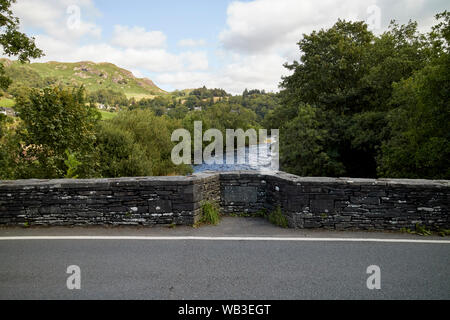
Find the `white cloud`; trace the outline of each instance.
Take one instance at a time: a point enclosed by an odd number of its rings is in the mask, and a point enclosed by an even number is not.
[[[31,28],[40,32],[35,36],[38,47],[44,50],[45,56],[35,61],[41,62],[54,61],[75,62],[79,61],[110,62],[134,72],[137,76],[142,77],[146,74],[155,73],[198,72],[208,69],[209,65],[207,52],[203,51],[187,51],[179,53],[169,52],[166,48],[167,37],[162,31],[151,31],[139,26],[115,25],[110,41],[101,40],[101,29],[95,23],[88,21],[89,17],[96,17],[100,15],[92,0],[22,0],[15,3],[13,9],[15,14],[20,18],[22,29]]]
[[[192,52],[188,51],[190,52],[184,52],[180,54],[180,57],[186,66],[187,66],[187,70],[207,70],[209,66],[207,54],[206,52]]]
[[[98,16],[99,14],[91,0],[21,0],[12,4],[12,10],[20,19],[22,29],[29,27],[40,30],[44,33],[57,39],[63,39],[66,41],[75,41],[81,37],[86,36],[100,37],[102,32],[101,28],[92,22],[88,22],[86,18],[93,16]],[[67,10],[75,7],[75,11]]]
[[[202,39],[197,40],[191,39],[183,39],[179,41],[178,44],[181,47],[198,47],[206,45],[206,41]]]
[[[284,59],[277,54],[261,55],[260,54],[247,56],[243,55],[233,55],[233,61],[215,70],[205,70],[205,72],[186,72],[164,73],[159,75],[154,79],[157,83],[177,89],[193,88],[205,85],[211,88],[223,88],[233,94],[241,94],[245,88],[252,89],[264,89],[268,91],[278,91],[278,86],[281,75],[288,75],[289,71],[283,67]]]
[[[160,31],[146,31],[145,28],[139,27],[135,27],[131,28],[127,26],[117,25],[114,28],[114,33],[112,41],[112,44],[117,45],[124,48],[163,48],[166,44],[166,37],[164,33]]]
[[[198,87],[205,85],[209,87],[221,87],[234,94],[240,93],[246,88],[255,88],[276,91],[283,75],[287,75],[289,71],[284,68],[283,63],[299,59],[300,54],[297,44],[303,34],[332,26],[338,18],[350,20],[366,20],[368,16],[367,9],[374,4],[380,7],[382,18],[382,29],[386,28],[391,19],[396,19],[405,24],[409,19],[417,20],[422,31],[433,24],[433,15],[447,7],[447,0],[351,0],[260,0],[231,2],[227,10],[227,24],[218,36],[220,48],[214,52],[216,63],[212,65],[209,61],[208,51],[195,49],[206,45],[206,41],[194,37],[180,40],[177,44],[183,51],[174,53],[170,51],[167,44],[168,40],[163,31],[154,31],[138,26],[128,26],[118,21],[109,40],[102,39],[102,30],[94,21],[100,14],[94,4],[94,0],[20,0],[12,6],[15,14],[20,18],[23,29],[28,28],[37,31],[36,41],[39,47],[43,49],[46,55],[41,61],[55,60],[72,62],[86,60],[97,62],[110,62],[132,71],[140,77],[153,73],[155,82],[166,89],[180,89]],[[79,6],[80,10],[80,18],[76,28],[71,27],[69,21],[75,12],[67,12],[71,5]]]
[[[44,35],[36,36],[36,40],[37,46],[45,50],[46,56],[38,61],[58,61],[73,62],[89,60],[95,62],[110,62],[118,65],[124,68],[146,72],[178,72],[184,70],[204,70],[208,68],[208,58],[206,52],[186,52],[179,54],[175,54],[168,52],[164,49],[149,49],[119,48],[106,43],[80,45],[76,45]]]
[[[349,0],[345,1],[325,0],[318,1],[278,0],[256,0],[251,2],[232,2],[227,11],[227,28],[220,35],[220,39],[225,49],[251,53],[273,51],[288,51],[292,49],[304,33],[308,33],[316,29],[331,26],[339,18],[351,20],[355,20],[359,17],[363,19],[362,15],[374,0]]]
[[[367,21],[370,16],[368,9],[374,5],[380,7],[381,19],[381,30],[375,30],[379,32],[385,30],[392,19],[396,19],[401,23],[407,23],[409,19],[418,21],[420,30],[425,31],[434,23],[432,18],[437,12],[442,11],[446,8],[446,0],[402,0],[398,1],[384,0],[343,0],[339,1],[331,0],[256,0],[252,1],[234,1],[227,8],[227,27],[220,33],[219,38],[222,48],[220,57],[232,56],[231,60],[217,76],[217,82],[222,83],[224,87],[233,92],[239,92],[238,88],[263,88],[267,90],[276,90],[282,76],[287,74],[287,70],[282,67],[283,63],[298,60],[300,54],[297,44],[304,34],[310,33],[314,30],[331,27],[338,18],[353,21]]]

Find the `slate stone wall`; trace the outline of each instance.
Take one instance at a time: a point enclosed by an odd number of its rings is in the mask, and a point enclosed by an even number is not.
[[[250,172],[246,173],[242,172],[226,172],[220,174],[220,187],[221,193],[220,206],[223,214],[253,214],[268,210],[272,208],[267,200],[267,192],[268,184],[266,176],[267,175]]]
[[[322,228],[336,230],[352,229],[357,230],[399,230],[403,228],[414,230],[417,224],[432,229],[450,229],[450,181],[379,179],[323,178],[303,178],[282,172],[274,174],[257,174],[249,172],[221,174],[222,208],[224,213],[240,213],[247,212],[254,213],[264,209],[268,214],[279,206],[287,219],[290,227],[295,228]],[[257,197],[254,190],[250,189],[250,185],[257,190]]]
[[[450,229],[449,209],[450,181],[409,180],[330,178],[303,178],[285,173],[240,172],[220,173],[209,172],[187,177],[158,177],[80,180],[48,180],[0,181],[0,225],[44,225],[48,226],[101,225],[191,225],[199,219],[203,201],[218,203],[223,214],[231,214],[271,212],[279,206],[292,228],[310,228],[376,230],[398,230],[404,228],[414,229],[417,224],[433,229]]]
[[[219,191],[218,177],[214,175],[204,175],[196,177],[158,177],[136,178],[80,180],[46,180],[8,181],[0,182],[0,224],[7,225],[35,225],[58,226],[94,225],[152,225],[163,224],[192,225],[201,213],[201,205],[203,197],[216,202]]]

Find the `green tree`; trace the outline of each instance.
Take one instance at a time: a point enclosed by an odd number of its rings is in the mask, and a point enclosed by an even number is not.
[[[305,35],[298,44],[302,53],[300,61],[286,66],[289,70],[294,71],[293,75],[284,78],[281,85],[285,90],[284,95],[290,103],[305,103],[344,114],[359,111],[361,87],[358,82],[368,71],[366,60],[367,52],[373,42],[374,36],[368,29],[364,22],[348,22],[339,20],[333,27],[327,30],[314,31],[309,35]]]
[[[16,169],[19,151],[19,145],[20,140],[15,131],[13,127],[17,124],[13,119],[0,114],[0,180],[14,179],[16,175]]]
[[[159,176],[179,174],[186,174],[192,172],[192,168],[186,165],[176,166],[171,159],[171,153],[175,143],[171,141],[171,136],[173,131],[182,127],[181,122],[177,120],[171,119],[165,116],[159,117],[149,110],[137,110],[123,112],[113,119],[101,124],[99,128],[99,138],[97,142],[97,149],[99,150],[100,168],[99,173],[104,177],[136,176]]]
[[[81,87],[77,89],[46,88],[42,90],[32,89],[24,96],[16,96],[16,109],[21,120],[18,130],[23,144],[21,155],[19,178],[61,178],[66,176],[68,168],[65,162],[68,160],[66,151],[77,156],[77,161],[81,162],[76,171],[70,173],[81,178],[90,177],[95,173],[95,159],[94,155],[95,129],[97,123],[100,119],[100,115],[92,105],[85,105],[85,90]]]
[[[20,62],[28,62],[32,58],[38,58],[43,56],[43,52],[35,46],[34,38],[30,38],[19,30],[19,19],[13,15],[11,8],[11,4],[16,2],[16,0],[0,0],[0,44],[3,49],[3,53],[9,56],[17,56]],[[0,88],[5,89],[11,84],[10,79],[4,75],[4,69],[2,64],[0,67]]]
[[[99,168],[98,175],[102,177],[121,177],[144,176],[152,175],[152,161],[146,156],[144,151],[135,141],[132,133],[118,127],[113,123],[108,121],[104,121],[99,125],[97,137],[97,151],[99,155]]]
[[[389,127],[391,131],[391,138],[383,144],[380,159],[379,172],[381,176],[411,178],[450,179],[450,72],[450,57],[449,52],[450,30],[450,13],[446,12],[437,15],[437,19],[443,19],[433,30],[429,37],[432,47],[432,54],[431,61],[421,70],[417,72],[411,77],[400,82],[394,86],[394,92],[391,103],[397,107],[389,113]]]
[[[273,127],[288,130],[302,127],[301,123],[295,124],[305,103],[317,109],[311,116],[316,122],[315,126],[318,132],[325,129],[326,135],[314,133],[311,148],[307,149],[302,145],[309,139],[294,142],[281,140],[281,149],[290,154],[282,154],[282,163],[294,173],[305,175],[345,175],[357,177],[377,177],[377,160],[382,144],[388,137],[388,112],[396,107],[392,102],[393,85],[397,82],[409,77],[426,65],[430,58],[430,41],[423,35],[417,32],[417,24],[413,22],[400,26],[393,21],[389,29],[378,37],[371,33],[364,22],[348,22],[339,20],[332,28],[305,35],[298,45],[302,53],[301,60],[285,67],[293,71],[292,75],[284,78],[281,84],[283,89],[280,95],[283,106],[268,114],[266,120]],[[318,159],[323,159],[325,153],[327,161],[318,161],[314,168],[307,165],[301,169],[295,162],[306,156],[303,152],[311,152],[316,149]],[[289,133],[291,139],[297,135]]]
[[[327,149],[327,144],[330,140],[330,132],[323,125],[318,113],[318,109],[307,105],[302,105],[297,108],[296,116],[285,123],[280,128],[280,138],[283,142],[280,147],[281,162],[284,170],[295,173],[302,176],[338,176],[344,173],[345,169],[342,164],[336,160],[337,153],[331,151],[331,147]]]

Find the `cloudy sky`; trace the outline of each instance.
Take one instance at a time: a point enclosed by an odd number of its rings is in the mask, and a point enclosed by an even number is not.
[[[421,29],[426,30],[432,25],[435,14],[449,8],[447,0],[264,0],[241,1],[221,0],[132,0],[122,1],[100,0],[18,0],[13,7],[14,13],[21,19],[22,31],[35,37],[38,45],[47,55],[40,61],[54,61],[71,62],[80,61],[111,62],[131,71],[137,76],[150,78],[161,88],[169,91],[203,86],[223,88],[234,94],[240,93],[246,88],[257,88],[277,92],[281,76],[287,74],[282,64],[298,59],[300,54],[296,44],[304,34],[313,30],[332,26],[338,18],[367,21],[375,32],[382,32],[393,18],[404,24],[410,19],[418,21]]]

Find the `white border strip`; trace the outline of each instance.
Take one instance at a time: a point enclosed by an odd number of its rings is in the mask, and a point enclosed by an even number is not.
[[[107,240],[126,240],[149,241],[267,241],[290,242],[347,242],[380,243],[411,243],[434,244],[450,244],[450,240],[425,240],[403,239],[394,239],[354,238],[310,238],[288,237],[208,237],[186,236],[161,237],[153,236],[21,236],[17,237],[0,237],[0,241],[23,241],[46,240]]]

